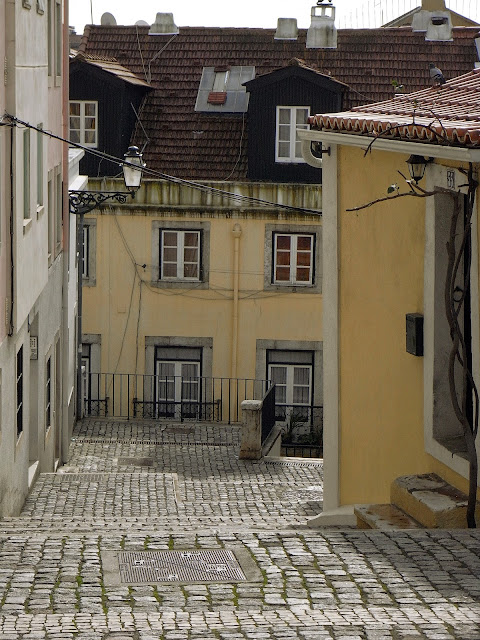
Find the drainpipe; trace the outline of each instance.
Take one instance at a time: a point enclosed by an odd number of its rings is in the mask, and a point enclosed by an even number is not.
[[[233,279],[233,299],[232,322],[232,343],[231,366],[231,378],[236,379],[237,377],[237,364],[238,342],[238,317],[239,295],[239,255],[240,239],[242,232],[241,226],[237,223],[234,226],[232,231],[234,239]]]

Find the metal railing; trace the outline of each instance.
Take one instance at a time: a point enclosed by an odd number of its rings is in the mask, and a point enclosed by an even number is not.
[[[322,449],[323,445],[323,406],[311,406],[285,405],[277,404],[275,408],[276,414],[276,421],[284,424],[282,440],[282,446],[304,445]]]
[[[261,400],[268,389],[268,382],[264,380],[203,377],[188,378],[175,376],[162,376],[138,374],[108,373],[88,373],[85,387],[88,391],[84,399],[85,415],[90,416],[114,417],[130,419],[139,418],[159,419],[164,418],[181,421],[187,420],[212,421],[235,423],[241,422],[241,404],[243,400]]]
[[[267,391],[263,399],[261,418],[261,443],[263,444],[274,427],[276,420],[275,391],[275,385],[273,384]]]

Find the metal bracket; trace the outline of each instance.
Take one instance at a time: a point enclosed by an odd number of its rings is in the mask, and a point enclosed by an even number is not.
[[[135,197],[135,191],[125,192],[110,192],[88,191],[69,191],[69,209],[72,214],[80,215],[88,213],[110,199],[114,200],[120,204],[125,204],[128,196]]]

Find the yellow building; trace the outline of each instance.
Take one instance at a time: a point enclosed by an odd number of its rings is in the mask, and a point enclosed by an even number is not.
[[[471,169],[474,182],[477,178],[480,159],[480,120],[477,115],[480,71],[475,71],[443,84],[382,103],[358,107],[349,112],[314,116],[312,130],[303,134],[305,159],[316,162],[311,153],[312,142],[320,143],[331,152],[323,155],[323,224],[324,449],[325,470],[324,512],[315,523],[353,522],[354,505],[391,502],[391,484],[397,477],[435,473],[456,488],[468,492],[469,465],[461,426],[453,411],[448,372],[451,341],[444,298],[449,230],[456,200],[463,209],[454,235],[458,246],[466,201],[467,186],[467,172]],[[476,385],[479,377],[478,216],[478,189],[475,181],[471,247],[471,282],[459,317]],[[424,179],[414,186],[405,163],[412,153],[427,161]],[[461,297],[462,281],[456,281],[455,298]],[[475,404],[468,391],[466,404]]]
[[[232,413],[225,405],[260,395],[266,386],[252,381],[276,381],[279,418],[298,413],[310,417],[322,404],[322,327],[318,320],[322,312],[322,263],[321,188],[315,185],[240,183],[204,184],[201,191],[180,183],[146,180],[133,201],[120,205],[106,206],[85,218],[83,309],[83,358],[87,371],[86,406],[89,413],[103,413],[106,408],[97,402],[109,402],[108,415],[137,415],[149,417],[200,417],[237,421],[241,418],[236,408]],[[273,202],[284,202],[283,206],[264,206],[248,199],[240,201],[216,197],[208,187],[220,187],[225,191]],[[101,186],[91,180],[92,187],[112,192],[121,187],[115,180],[103,180]],[[119,406],[121,392],[131,404]]]

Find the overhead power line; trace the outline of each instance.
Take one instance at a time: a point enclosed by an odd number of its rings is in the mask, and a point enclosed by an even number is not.
[[[142,174],[152,177],[165,180],[172,183],[186,186],[193,189],[209,193],[215,196],[252,205],[257,205],[316,216],[322,216],[322,212],[317,209],[311,209],[273,202],[261,199],[234,193],[194,181],[180,178],[158,171],[145,167]],[[138,169],[138,166],[126,161],[124,158],[119,158],[111,155],[66,139],[50,131],[37,127],[10,114],[5,113],[0,120],[0,126],[20,126],[28,128],[79,149],[98,158],[116,163],[120,166],[126,165]]]

